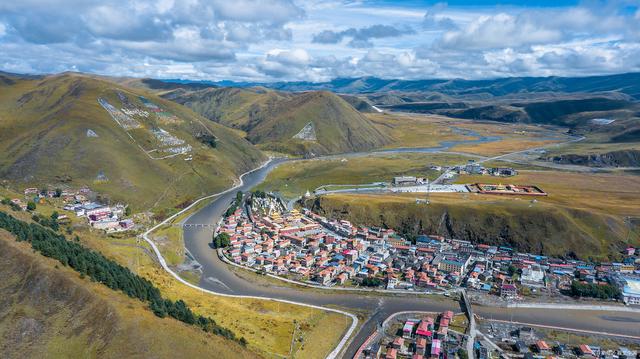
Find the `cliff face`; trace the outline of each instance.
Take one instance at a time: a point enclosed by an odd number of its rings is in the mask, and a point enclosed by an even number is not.
[[[546,160],[561,164],[565,164],[580,165],[594,167],[640,167],[640,150],[622,150],[596,154],[567,154],[549,157],[546,158]]]

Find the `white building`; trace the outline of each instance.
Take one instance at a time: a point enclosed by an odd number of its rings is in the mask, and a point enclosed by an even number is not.
[[[636,277],[625,276],[621,276],[618,280],[618,284],[620,285],[624,303],[628,305],[640,305],[640,278]]]
[[[536,288],[544,287],[544,272],[539,266],[535,265],[534,266],[530,266],[523,268],[521,277],[520,277],[522,285],[530,287],[538,287]]]

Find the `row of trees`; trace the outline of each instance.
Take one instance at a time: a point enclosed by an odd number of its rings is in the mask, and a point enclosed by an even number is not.
[[[149,303],[150,308],[157,316],[162,317],[168,316],[192,325],[196,325],[205,331],[238,341],[242,344],[247,344],[244,338],[237,339],[234,333],[230,330],[220,326],[211,318],[194,314],[188,306],[181,300],[175,302],[162,297],[158,288],[146,279],[135,274],[125,267],[112,260],[108,259],[98,252],[93,251],[74,241],[69,241],[62,235],[35,223],[29,223],[19,220],[4,212],[0,212],[0,227],[15,235],[18,241],[26,241],[30,243],[33,249],[47,257],[54,258],[64,265],[72,268],[80,273],[82,277],[87,276],[93,281],[99,282],[114,290],[119,290],[131,297]]]
[[[5,198],[0,201],[1,204],[9,206],[14,211],[21,211],[22,209],[18,204],[14,203],[9,199]],[[36,203],[33,201],[28,201],[27,206],[27,210],[30,211],[34,211],[36,208]]]
[[[571,285],[571,295],[578,297],[589,297],[601,299],[618,299],[621,297],[621,293],[620,289],[616,286],[609,284],[584,283],[577,281],[573,281]]]
[[[230,216],[234,212],[242,205],[243,195],[242,191],[238,191],[235,198],[227,210],[224,215],[226,217]]]
[[[54,231],[58,231],[59,230],[59,226],[58,219],[59,215],[57,211],[54,211],[49,218],[40,214],[34,214],[31,219],[43,226],[48,227],[54,230]]]

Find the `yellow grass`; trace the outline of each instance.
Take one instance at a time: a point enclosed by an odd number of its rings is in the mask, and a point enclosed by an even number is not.
[[[454,132],[449,126],[457,125],[460,121],[442,116],[431,115],[389,114],[369,114],[367,115],[382,132],[389,133],[395,141],[386,148],[409,147],[427,147],[436,146],[442,141],[476,139],[473,137],[465,136]]]
[[[270,173],[265,180],[258,188],[262,190],[278,192],[286,198],[293,198],[304,194],[307,190],[312,191],[320,186],[331,185],[350,185],[369,184],[375,182],[390,182],[394,176],[405,175],[410,175],[433,178],[437,177],[437,173],[429,169],[430,165],[444,165],[460,163],[467,160],[464,156],[450,154],[404,153],[405,154],[372,155],[364,157],[324,160],[309,160],[286,163],[281,165]]]
[[[551,144],[561,142],[554,140],[536,140],[525,138],[507,138],[509,139],[504,139],[494,142],[488,142],[479,144],[467,145],[460,145],[452,147],[452,151],[456,151],[470,153],[487,156],[494,156],[545,146]]]
[[[517,176],[509,178],[503,178],[488,176],[460,176],[456,182],[461,183],[473,183],[478,182],[495,184],[500,183],[525,184],[536,185],[549,194],[548,197],[539,197],[538,202],[556,204],[572,208],[590,210],[588,211],[625,216],[640,216],[640,177],[631,175],[609,174],[592,174],[556,171],[530,171],[522,170]],[[496,196],[477,196],[479,197],[491,197],[495,199]]]
[[[223,326],[233,330],[238,337],[245,337],[249,343],[248,348],[266,357],[290,357],[291,341],[295,326],[294,321],[298,322],[297,336],[304,336],[304,342],[298,342],[293,349],[305,354],[298,357],[311,358],[324,358],[335,346],[350,323],[343,315],[305,307],[261,300],[237,299],[208,294],[181,284],[162,269],[152,258],[150,249],[145,241],[139,241],[134,237],[119,239],[110,238],[99,231],[91,230],[79,219],[73,218],[76,228],[73,235],[78,235],[83,244],[128,267],[140,275],[148,279],[161,290],[162,295],[173,300],[183,299],[197,314],[209,316]],[[162,250],[163,254],[168,254],[183,242],[174,236],[180,233],[179,227],[166,226],[161,235],[166,235],[169,245]],[[46,216],[55,210],[49,203],[38,206],[38,211]],[[14,192],[0,189],[0,197],[23,198]],[[24,220],[29,220],[30,214],[26,212],[13,212],[9,210],[9,213]],[[175,262],[181,262],[182,256],[176,254],[168,256]],[[177,219],[183,219],[187,214]]]

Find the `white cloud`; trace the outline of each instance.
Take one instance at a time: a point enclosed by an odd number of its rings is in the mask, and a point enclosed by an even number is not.
[[[640,70],[640,9],[629,12],[622,2],[598,2],[572,7],[528,8],[523,6],[501,7],[475,7],[400,5],[383,5],[361,1],[281,0],[121,0],[83,1],[23,0],[0,2],[0,70],[32,72],[56,72],[70,69],[114,75],[252,81],[297,80],[326,80],[336,77],[374,76],[389,78],[477,78],[528,75],[586,75]]]

